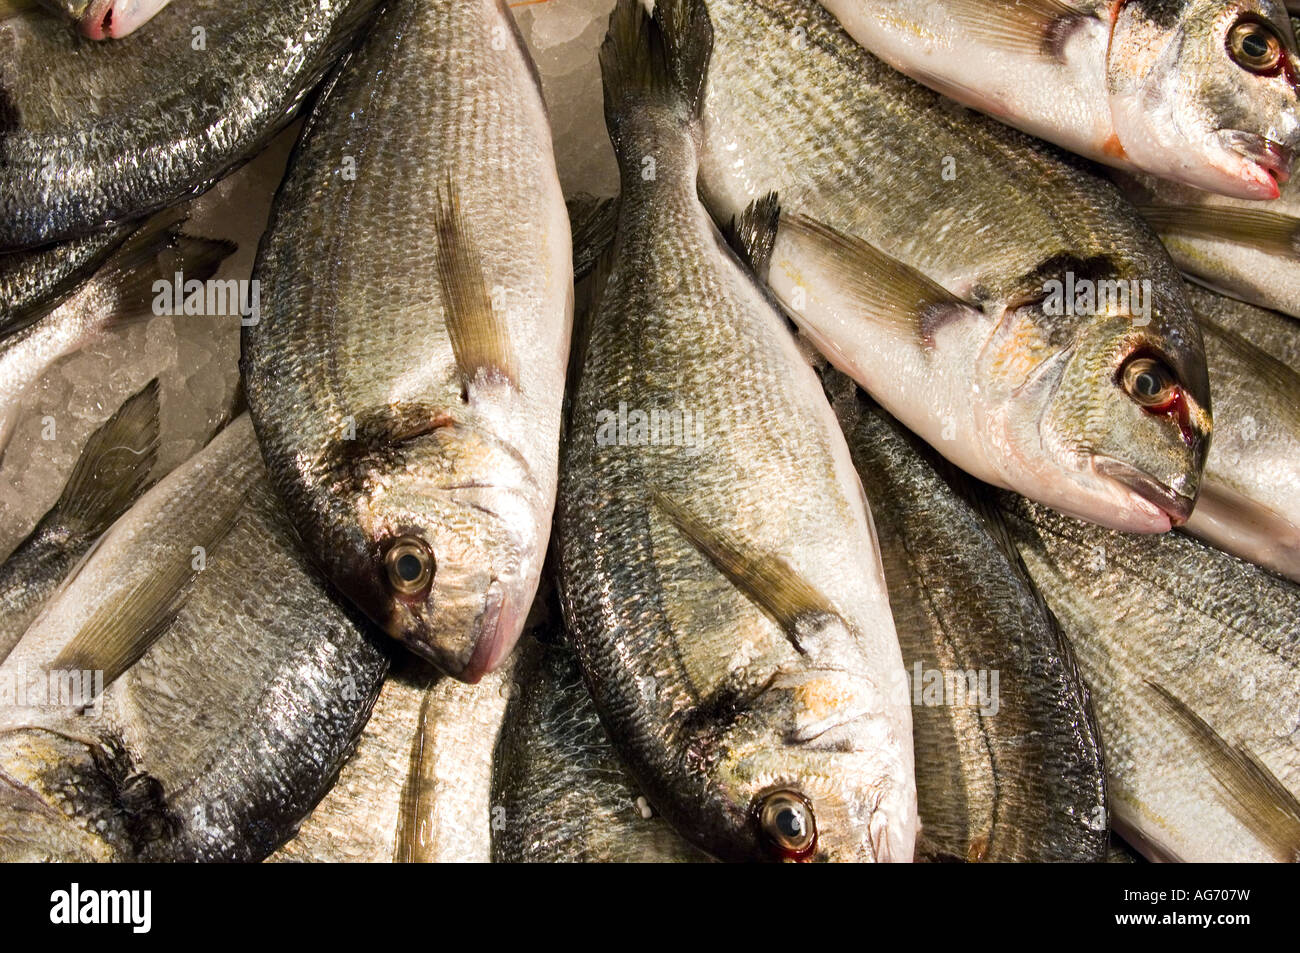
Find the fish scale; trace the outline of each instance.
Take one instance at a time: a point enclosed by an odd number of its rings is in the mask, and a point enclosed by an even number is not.
[[[327,572],[340,589],[386,630],[450,674],[472,682],[500,662],[517,637],[535,590],[550,529],[572,306],[571,252],[568,220],[557,180],[544,104],[507,9],[498,0],[403,2],[391,4],[323,96],[306,126],[260,251],[254,274],[263,284],[263,320],[244,331],[242,368],[251,410],[272,478]],[[409,593],[395,587],[387,554],[399,551],[420,562],[423,589]]]
[[[641,89],[646,38],[635,2],[617,6],[603,53],[607,121],[623,166],[617,237],[573,403],[557,519],[565,610],[576,652],[602,720],[650,802],[696,845],[725,860],[772,856],[750,813],[792,789],[811,803],[817,830],[815,857],[910,861],[916,825],[906,687],[865,499],[830,408],[772,301],[727,248],[695,195],[696,127],[682,92],[666,91],[663,71]],[[694,447],[608,432],[619,404],[642,411],[691,410],[703,423],[704,441]],[[699,16],[696,4],[660,2],[655,17]],[[655,158],[654,176],[643,175],[645,155]],[[688,42],[706,42],[696,20]]]

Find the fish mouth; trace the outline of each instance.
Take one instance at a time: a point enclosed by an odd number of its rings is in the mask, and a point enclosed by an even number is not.
[[[1108,457],[1096,458],[1094,465],[1096,472],[1108,478],[1160,512],[1168,521],[1171,529],[1187,523],[1195,505],[1195,498],[1178,492],[1146,473],[1124,462]]]
[[[1294,149],[1260,135],[1239,130],[1220,130],[1218,135],[1224,148],[1244,160],[1243,176],[1261,197],[1276,198],[1280,196],[1280,187],[1290,179],[1295,156]]]
[[[493,579],[485,594],[484,609],[477,622],[471,655],[462,672],[455,677],[469,684],[475,684],[498,666],[514,645],[514,639],[508,634],[515,626],[517,612],[507,608],[504,587],[499,580]]]

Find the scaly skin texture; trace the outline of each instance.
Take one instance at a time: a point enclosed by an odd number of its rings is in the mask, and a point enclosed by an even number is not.
[[[254,463],[245,497],[228,532],[206,552],[206,567],[191,580],[149,651],[105,691],[99,706],[82,714],[59,705],[7,709],[0,733],[0,787],[11,793],[0,801],[0,855],[7,859],[76,859],[86,854],[113,860],[260,860],[286,839],[329,787],[365,724],[388,666],[382,637],[369,631],[336,602],[298,547],[296,536],[260,469],[247,418],[238,421],[199,457],[234,456]],[[54,604],[47,618],[94,597],[77,581],[178,557],[160,550],[156,532],[117,530],[118,545],[102,547]],[[154,488],[162,496],[188,492],[187,482],[213,474],[186,466]],[[225,510],[200,498],[189,503],[192,519],[214,519]]]
[[[508,708],[494,759],[492,803],[501,809],[501,822],[492,833],[492,860],[501,863],[567,863],[702,862],[710,859],[677,834],[661,816],[654,814],[622,764],[601,723],[570,648],[525,637],[518,650],[518,689]]]
[[[488,862],[492,813],[489,791],[494,746],[513,684],[509,665],[498,670],[473,687],[438,675],[428,664],[410,657],[387,679],[354,755],[341,770],[338,781],[291,840],[268,859],[273,862]]]
[[[776,792],[792,790],[808,800],[815,818],[816,844],[801,860],[912,860],[916,825],[907,688],[866,502],[833,414],[772,301],[725,246],[696,195],[697,131],[686,105],[661,103],[663,91],[607,94],[606,119],[618,125],[622,188],[612,268],[599,300],[572,411],[557,519],[566,622],[603,723],[648,800],[688,839],[720,860],[785,858],[753,814]],[[712,532],[722,531],[743,560],[778,559],[834,609],[778,624],[693,544],[666,506],[676,506]],[[697,425],[693,436],[612,439],[610,417],[621,406],[646,413],[690,412]],[[643,155],[656,158],[653,179],[643,176]],[[625,3],[614,16],[631,16]]]
[[[1068,635],[1089,688],[1105,744],[1112,822],[1146,857],[1189,861],[1268,861],[1288,859],[1234,816],[1225,790],[1216,780],[1183,724],[1171,717],[1146,682],[1155,682],[1179,698],[1230,743],[1245,745],[1294,796],[1300,789],[1300,587],[1180,534],[1142,537],[1104,531],[1006,494],[998,500],[1027,567]]]
[[[1207,462],[1202,496],[1186,530],[1233,554],[1300,581],[1300,374],[1289,361],[1300,348],[1300,325],[1198,287],[1190,287],[1191,297],[1202,324],[1217,406],[1218,432]]]
[[[572,311],[572,273],[568,220],[556,176],[545,109],[526,54],[515,37],[509,13],[497,0],[401,2],[390,5],[311,117],[272,215],[255,271],[262,282],[262,323],[245,329],[243,371],[250,405],[269,471],[314,554],[341,589],[388,632],[450,674],[471,682],[499,663],[517,638],[538,582],[554,506],[560,417]],[[456,366],[438,269],[437,218],[448,188],[455,188],[463,218],[482,265],[482,281],[516,359],[516,382]],[[399,537],[417,538],[437,562],[430,588],[400,598],[389,585],[383,558]],[[355,159],[355,179],[343,166]]]
[[[947,481],[965,479],[947,466],[947,479],[930,464],[934,455],[840,375],[832,373],[829,384],[855,463],[870,495],[903,658],[913,682],[913,728],[921,834],[918,854],[936,859],[1000,862],[1099,861],[1107,846],[1105,771],[1100,740],[1085,687],[1063,634],[1029,581],[1018,558],[988,533],[981,513]],[[983,708],[965,679],[963,700],[931,694],[929,673],[978,673],[995,703]]]
[[[341,53],[374,6],[373,0],[348,0],[324,5],[315,0],[288,0],[262,10],[218,0],[188,0],[161,10],[147,29],[112,44],[98,44],[77,34],[56,18],[38,10],[0,20],[0,165],[5,169],[5,188],[0,194],[0,248],[26,247],[69,238],[147,214],[205,189],[231,167],[256,152],[288,120]]]
[[[1088,0],[1017,5],[1007,0],[822,0],[848,32],[875,54],[916,80],[1022,130],[1103,163],[1150,173],[1240,198],[1272,200],[1291,169],[1291,151],[1300,145],[1300,98],[1296,84],[1300,63],[1284,3],[1276,0]],[[1229,34],[1244,21],[1275,43],[1280,66],[1258,72],[1241,66],[1230,54]],[[1035,16],[1035,8],[1047,8],[1045,17]]]
[[[1174,262],[1183,272],[1215,290],[1260,307],[1273,309],[1300,319],[1300,257],[1294,248],[1286,252],[1247,241],[1238,241],[1165,229],[1161,236]],[[1115,173],[1113,177],[1134,203],[1164,209],[1242,210],[1248,212],[1264,212],[1289,218],[1294,230],[1300,230],[1300,183],[1290,182],[1283,185],[1279,199],[1267,203],[1223,197],[1186,186],[1145,177]]]
[[[71,293],[96,270],[129,233],[129,228],[121,227],[39,249],[0,256],[0,337],[9,334],[28,317],[57,303]]]
[[[802,214],[871,244],[975,307],[923,315],[864,314],[845,284],[783,224],[776,238],[769,281],[838,367],[854,376],[891,413],[955,463],[986,481],[1009,487],[1081,517],[1136,531],[1163,531],[1185,518],[1195,497],[1210,431],[1209,391],[1200,332],[1180,278],[1152,233],[1112,186],[1053,149],[944,100],[866,53],[812,0],[708,0],[717,40],[709,71],[700,180],[704,197],[721,222],[773,189],[786,214]],[[1067,285],[1070,275],[1085,281],[1150,281],[1148,296],[1111,312],[1051,315],[1044,301],[1052,281]],[[1165,364],[1176,390],[1175,413],[1153,415],[1121,387],[1122,367],[1146,352]],[[1150,323],[1139,324],[1142,302],[1150,305]]]

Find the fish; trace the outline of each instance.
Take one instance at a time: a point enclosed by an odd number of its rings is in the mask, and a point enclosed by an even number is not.
[[[1011,489],[1075,516],[1131,532],[1163,532],[1186,521],[1195,503],[1213,424],[1203,342],[1181,278],[1155,236],[1114,187],[1077,161],[994,121],[950,104],[863,51],[813,0],[708,0],[717,42],[707,82],[700,188],[717,221],[776,215],[779,225],[763,270],[768,284],[794,320],[835,366],[861,384],[888,412],[956,465],[981,481]]]
[[[1300,325],[1283,319],[1284,333],[1269,334],[1255,329],[1269,326],[1268,315],[1206,289],[1191,287],[1192,302],[1201,320],[1217,411],[1217,435],[1209,454],[1199,501],[1184,529],[1214,546],[1300,582],[1300,364],[1293,359],[1300,350]],[[1275,344],[1277,338],[1285,338],[1294,362],[1286,362],[1287,346]]]
[[[487,863],[490,859],[495,802],[489,800],[494,746],[514,686],[511,662],[486,676],[478,686],[470,686],[441,675],[428,663],[411,656],[393,665],[353,756],[341,770],[338,781],[288,842],[267,859],[272,862],[458,862]]]
[[[649,804],[691,843],[718,860],[911,862],[914,853],[916,809],[907,685],[866,500],[832,411],[775,303],[726,243],[696,194],[701,95],[712,41],[707,12],[698,0],[660,0],[651,19],[635,0],[617,3],[600,53],[607,125],[620,163],[621,193],[612,261],[598,296],[575,393],[556,506],[563,618],[602,723]]]
[[[64,300],[94,274],[107,259],[135,229],[129,226],[120,227],[36,249],[0,255],[0,339],[37,319]]]
[[[94,40],[119,39],[132,33],[153,18],[171,0],[41,0],[45,7],[75,23],[81,35]]]
[[[1150,536],[1116,533],[1069,518],[1009,493],[998,493],[994,499],[1032,577],[1067,635],[1089,689],[1105,746],[1110,820],[1113,829],[1148,860],[1198,862],[1292,862],[1300,849],[1300,750],[1294,729],[1300,716],[1300,586],[1180,533]]]
[[[94,543],[147,487],[159,447],[159,403],[157,378],[126,400],[87,440],[58,500],[0,566],[0,663],[4,660],[49,597]]]
[[[1300,136],[1300,55],[1282,0],[943,0],[923,4],[904,0],[822,0],[846,31],[875,55],[912,78],[965,105],[1092,160],[1244,199],[1273,200],[1290,176]]]
[[[19,416],[21,402],[30,387],[58,360],[114,328],[153,317],[154,282],[171,280],[178,271],[189,279],[203,281],[212,276],[222,261],[236,250],[232,242],[188,235],[181,229],[182,217],[168,214],[141,227],[132,234],[93,275],[50,311],[28,315],[33,319],[15,322],[0,339],[0,457],[8,444]]]
[[[0,860],[261,861],[288,838],[330,786],[357,741],[388,669],[387,640],[337,600],[301,550],[292,526],[262,471],[251,425],[245,414],[226,427],[201,453],[160,481],[114,526],[0,666],[0,688],[7,696],[0,710]]]
[[[309,547],[339,589],[394,638],[453,677],[472,683],[501,663],[517,640],[536,590],[550,532],[558,470],[559,434],[572,314],[571,238],[540,87],[508,11],[498,0],[391,3],[312,113],[271,216],[253,274],[262,286],[262,320],[244,329],[241,370],[268,471]],[[343,157],[356,158],[353,176]]]
[[[1267,203],[1227,198],[1144,176],[1117,173],[1112,176],[1158,234],[1178,268],[1198,284],[1250,304],[1300,318],[1300,186],[1289,182],[1282,187],[1280,199]]]
[[[6,52],[0,67],[0,159],[5,169],[5,187],[0,196],[0,249],[28,248],[73,239],[144,217],[203,192],[230,170],[255,154],[292,119],[372,15],[376,0],[288,0],[269,10],[221,0],[189,0],[160,9],[147,28],[110,44],[93,43],[41,9],[0,18],[0,45]],[[120,9],[131,9],[135,0],[123,0]]]
[[[823,378],[870,500],[904,664],[911,678],[913,733],[921,836],[917,854],[930,860],[1006,862],[1100,862],[1107,845],[1105,765],[1102,744],[1087,690],[1065,637],[1034,587],[995,510],[982,501],[963,476],[862,394],[846,377],[828,369]]]
[[[491,839],[491,856],[494,863],[698,863],[712,860],[684,839],[652,808],[622,764],[584,684],[578,663],[562,631],[522,639],[516,653],[517,689],[507,708],[493,762],[492,803],[501,811]]]

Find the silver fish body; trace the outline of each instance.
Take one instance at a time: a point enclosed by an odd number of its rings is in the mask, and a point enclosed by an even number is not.
[[[287,838],[328,788],[364,726],[388,665],[383,643],[338,605],[309,564],[262,471],[247,417],[230,424],[200,455],[166,477],[118,523],[0,667],[0,686],[9,694],[0,721],[0,851],[5,859],[133,860],[260,860]],[[85,672],[103,676],[58,697],[39,690],[55,676]]]
[[[426,663],[412,659],[398,665],[386,681],[355,751],[340,773],[339,779],[290,841],[268,859],[274,862],[487,862],[490,858],[491,827],[496,821],[496,802],[489,800],[493,753],[513,683],[509,664],[486,676],[478,686],[468,686],[438,674]]]
[[[1285,183],[1277,200],[1267,203],[1219,196],[1189,187],[1141,176],[1115,173],[1113,177],[1158,233],[1177,267],[1200,284],[1245,302],[1300,318],[1300,184]]]
[[[854,378],[889,412],[966,472],[1086,519],[1129,531],[1162,532],[1185,520],[1194,503],[1211,429],[1209,389],[1200,334],[1181,279],[1157,240],[1113,187],[1075,161],[1002,125],[944,101],[864,51],[812,0],[709,0],[717,40],[708,78],[700,183],[717,220],[726,221],[773,191],[782,211],[766,278],[791,315],[837,367]]]
[[[698,3],[658,2],[652,25],[634,0],[617,5],[602,52],[608,126],[621,162],[622,191],[612,265],[595,309],[568,431],[557,520],[565,620],[602,721],[649,802],[687,839],[719,859],[912,860],[916,827],[908,693],[866,501],[832,412],[771,299],[724,244],[696,195],[699,72],[708,55],[708,24]]]
[[[472,682],[499,664],[517,639],[538,583],[554,507],[560,421],[572,310],[570,229],[555,170],[545,105],[507,9],[497,0],[402,0],[389,6],[312,114],[275,207],[254,273],[263,284],[262,321],[244,330],[242,367],[249,403],[269,471],[311,550],[340,589],[389,633],[454,677]]]
[[[826,380],[858,470],[869,493],[904,663],[912,680],[913,730],[921,834],[917,855],[934,859],[1000,862],[1100,861],[1107,844],[1105,764],[1088,694],[1068,645],[1006,539],[989,508],[975,505],[961,474],[936,470],[930,451],[860,393],[848,379],[831,371]]]
[[[927,3],[896,0],[822,0],[848,32],[872,52],[916,80],[1022,130],[1100,162],[1247,199],[1274,199],[1290,174],[1295,149],[1300,145],[1300,63],[1293,31],[1282,0],[1130,0],[939,0]]]
[[[0,337],[7,336],[59,303],[89,278],[132,231],[127,227],[119,227],[66,242],[57,243],[37,249],[0,255]]]
[[[45,602],[96,540],[134,501],[147,484],[156,459],[159,433],[158,387],[156,379],[122,405],[88,440],[57,502],[0,566],[0,663],[6,657]]]
[[[204,190],[240,161],[250,157],[290,120],[375,7],[371,0],[323,4],[315,0],[292,0],[264,10],[219,0],[188,0],[161,10],[147,29],[112,44],[95,44],[40,10],[0,19],[0,104],[0,151],[7,174],[0,198],[0,248],[29,247],[72,238],[146,215]]]
[[[1300,325],[1204,289],[1192,287],[1190,296],[1201,319],[1217,410],[1217,434],[1207,460],[1202,494],[1185,530],[1218,547],[1300,582],[1300,364],[1294,362],[1300,350]]]
[[[1089,687],[1105,745],[1111,819],[1116,829],[1149,859],[1190,861],[1294,861],[1300,848],[1300,752],[1295,729],[1300,720],[1300,587],[1179,533],[1144,537],[1112,532],[1084,524],[1008,494],[998,501],[1029,571],[1066,632]]]
[[[660,816],[656,815],[623,765],[599,719],[571,648],[526,637],[519,646],[517,666],[518,688],[507,709],[494,760],[492,803],[502,812],[492,834],[492,861],[500,863],[577,863],[702,862],[710,859],[684,839]]]

